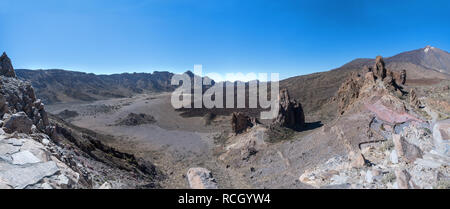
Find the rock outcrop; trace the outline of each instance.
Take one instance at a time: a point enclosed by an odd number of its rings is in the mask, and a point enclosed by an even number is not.
[[[11,133],[15,132],[22,133],[30,134],[33,123],[32,122],[24,112],[19,112],[17,113],[7,117],[5,120],[4,128],[3,128],[6,133]]]
[[[231,124],[233,133],[238,134],[242,133],[249,128],[253,127],[254,126],[259,123],[256,118],[252,118],[248,116],[243,113],[239,112],[234,112],[232,115]]]
[[[10,59],[6,54],[4,51],[2,55],[0,58],[0,75],[8,77],[16,77],[16,75]]]
[[[216,181],[213,177],[211,171],[205,168],[201,168],[199,167],[197,168],[190,168],[187,173],[187,176],[189,184],[191,189],[218,189],[218,186]]]
[[[382,57],[381,56],[377,56],[375,60],[375,63],[373,69],[374,75],[375,75],[377,79],[379,79],[383,80],[387,75],[387,70],[386,70],[384,61]]]
[[[337,93],[338,106],[340,115],[344,114],[347,110],[360,96],[363,86],[365,91],[372,91],[370,90],[376,87],[374,86],[377,82],[381,82],[385,89],[397,96],[403,96],[405,93],[400,85],[406,82],[406,71],[402,71],[401,73],[397,73],[389,70],[385,68],[385,64],[381,56],[377,56],[373,68],[367,67],[369,66],[364,66],[361,72],[352,73],[350,77],[342,84]],[[363,75],[359,74],[362,73]]]
[[[354,103],[359,96],[360,90],[362,86],[361,77],[357,74],[352,74],[349,79],[344,82],[339,89],[337,93],[339,112],[339,114],[344,114],[344,113],[350,105]],[[375,76],[373,72],[368,72],[365,77],[367,81],[375,81]]]
[[[130,113],[124,118],[120,119],[116,121],[115,125],[132,126],[136,126],[146,124],[152,124],[156,122],[155,118],[152,116],[147,114],[141,113],[138,114],[134,113]]]
[[[298,101],[290,99],[289,93],[287,89],[282,89],[280,92],[278,99],[279,103],[279,112],[277,116],[274,120],[272,124],[274,125],[278,125],[284,127],[294,129],[302,129],[305,125],[305,117],[302,106]]]
[[[417,96],[417,95],[414,89],[411,89],[411,90],[409,94],[409,98],[411,106],[415,108],[419,108],[421,105],[421,103]]]
[[[11,115],[20,112],[24,112],[25,114],[39,130],[50,134],[51,127],[48,120],[48,116],[44,108],[44,104],[40,100],[36,98],[33,88],[29,82],[22,81],[17,79],[13,77],[0,76],[0,99],[0,109],[2,110],[0,113],[0,117],[4,117],[4,115]]]

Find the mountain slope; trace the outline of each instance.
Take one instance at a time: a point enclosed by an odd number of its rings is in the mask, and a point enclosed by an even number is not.
[[[281,81],[280,86],[288,89],[292,96],[300,101],[309,117],[315,120],[321,120],[325,118],[333,118],[336,113],[336,102],[332,100],[340,86],[349,76],[352,72],[356,72],[360,70],[365,66],[373,66],[375,63],[375,59],[356,59],[338,68],[329,71],[293,77]],[[450,80],[450,75],[448,69],[450,69],[450,54],[442,50],[428,46],[424,48],[406,52],[390,57],[384,59],[387,69],[397,72],[402,70],[406,70],[406,85],[409,86],[435,84],[443,80]]]
[[[171,91],[175,88],[170,84],[170,80],[173,74],[168,72],[140,73],[129,74],[129,73],[106,75],[97,75],[89,73],[61,70],[33,70],[17,69],[16,73],[19,78],[30,81],[36,90],[38,96],[46,103],[50,104],[60,102],[85,101],[92,101],[101,99],[123,97],[127,97],[148,91],[158,92],[159,91]]]

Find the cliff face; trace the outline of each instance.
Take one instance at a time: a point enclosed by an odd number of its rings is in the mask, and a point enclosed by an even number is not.
[[[151,188],[158,187],[157,180],[163,176],[151,163],[119,151],[102,143],[107,137],[94,132],[78,128],[47,114],[43,103],[36,96],[33,88],[30,83],[17,79],[10,60],[4,52],[0,59],[0,184],[0,188],[97,188],[101,187],[114,188]]]

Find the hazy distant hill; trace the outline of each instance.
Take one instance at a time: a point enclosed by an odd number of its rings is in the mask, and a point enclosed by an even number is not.
[[[101,99],[116,97],[128,97],[135,94],[150,91],[154,92],[165,91],[171,91],[175,88],[170,84],[170,80],[173,74],[168,72],[140,73],[129,73],[106,75],[96,75],[91,73],[87,73],[61,70],[33,70],[17,69],[16,73],[19,78],[31,81],[39,98],[43,99],[47,103],[78,101],[91,101]]]

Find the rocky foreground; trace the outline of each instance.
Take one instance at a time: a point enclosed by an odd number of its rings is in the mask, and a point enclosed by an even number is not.
[[[382,57],[378,57],[373,67],[366,66],[343,83],[333,101],[338,103],[338,117],[332,121],[315,130],[302,134],[308,126],[293,131],[294,124],[290,118],[298,119],[297,124],[304,125],[304,116],[288,106],[301,106],[294,103],[287,105],[289,98],[287,91],[282,89],[280,101],[280,114],[271,125],[254,124],[251,119],[239,113],[233,115],[234,134],[228,137],[218,154],[220,159],[230,171],[246,177],[253,187],[260,188],[390,188],[410,189],[450,188],[450,140],[450,121],[444,112],[439,112],[429,104],[427,97],[420,99],[412,88],[409,92],[404,85],[406,80],[406,71],[394,72],[386,69]],[[273,140],[274,134],[278,140]]]
[[[5,189],[13,188],[17,189],[30,188],[46,189],[59,188],[158,188],[158,180],[163,178],[162,174],[149,162],[136,158],[130,154],[124,153],[103,144],[100,140],[107,140],[107,137],[94,132],[73,126],[49,115],[45,110],[44,105],[35,95],[34,90],[31,84],[17,79],[10,60],[4,52],[0,59],[0,176],[0,188]]]

